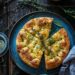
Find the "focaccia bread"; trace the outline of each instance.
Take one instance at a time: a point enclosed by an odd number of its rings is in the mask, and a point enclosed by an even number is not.
[[[27,22],[19,32],[17,36],[16,41],[17,51],[21,59],[24,62],[28,65],[34,68],[38,68],[40,64],[41,59],[44,52],[45,61],[45,65],[47,70],[50,69],[56,68],[57,67],[61,64],[68,53],[69,51],[70,46],[70,42],[67,32],[64,28],[60,28],[59,30],[49,37],[50,33],[52,29],[52,26],[53,18],[45,17],[40,17],[32,19],[31,20]]]

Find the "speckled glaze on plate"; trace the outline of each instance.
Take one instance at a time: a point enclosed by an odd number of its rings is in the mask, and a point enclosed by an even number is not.
[[[74,36],[73,32],[74,32],[70,24],[62,17],[55,13],[51,12],[34,12],[32,13],[31,13],[27,15],[26,15],[17,22],[13,28],[10,36],[9,44],[10,50],[10,54],[12,57],[12,58],[18,67],[24,71],[30,74],[34,75],[38,73],[39,74],[44,74],[53,75],[59,72],[60,67],[50,70],[46,71],[45,68],[44,66],[43,68],[44,63],[42,61],[41,65],[43,66],[41,66],[37,69],[35,69],[25,64],[20,58],[17,52],[16,47],[16,39],[17,35],[20,30],[24,25],[25,23],[33,18],[42,17],[50,17],[54,18],[54,22],[61,23],[61,27],[64,27],[66,30],[68,34],[70,41],[70,49],[74,44],[75,39],[74,41]],[[59,27],[55,28],[58,29],[58,28]]]

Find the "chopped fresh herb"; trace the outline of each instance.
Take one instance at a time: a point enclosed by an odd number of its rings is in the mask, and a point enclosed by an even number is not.
[[[39,35],[40,39],[44,40],[43,39],[43,35],[38,32],[37,34]]]
[[[50,55],[50,50],[48,50],[48,55]]]
[[[55,54],[53,53],[48,54],[50,55],[50,58],[54,58],[55,56]]]
[[[23,43],[24,39],[23,34],[21,37],[21,40]]]
[[[30,36],[29,39],[32,40],[33,38],[33,36]]]
[[[33,49],[31,49],[31,53],[33,53]]]
[[[51,45],[56,41],[52,38],[50,38],[49,41],[50,45]]]

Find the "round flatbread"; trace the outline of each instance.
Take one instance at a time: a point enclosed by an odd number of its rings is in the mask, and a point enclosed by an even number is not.
[[[34,68],[38,68],[40,64],[43,53],[44,53],[45,59],[45,65],[47,70],[50,69],[52,69],[58,67],[62,62],[68,53],[69,52],[70,44],[69,38],[67,33],[65,29],[63,28],[59,29],[57,32],[50,36],[52,21],[53,23],[53,18],[45,17],[39,17],[37,18],[31,19],[31,20],[27,22],[19,32],[17,36],[16,41],[17,51],[21,59],[24,62],[28,65]]]

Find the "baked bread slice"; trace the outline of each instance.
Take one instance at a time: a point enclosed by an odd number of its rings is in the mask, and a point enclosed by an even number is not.
[[[51,30],[51,25],[53,21],[53,18],[45,17],[38,17],[40,18],[36,18],[29,20],[31,21],[28,21],[24,27],[26,30],[32,34],[37,37],[42,36],[44,38],[42,39],[47,39],[49,35],[49,33]]]
[[[31,34],[29,32],[25,31],[24,27],[23,29],[20,30],[19,34],[18,34],[16,39],[17,51],[21,59],[22,61],[23,59],[23,63],[24,62],[30,66],[36,68],[38,68],[40,63],[43,52],[43,49],[40,39],[35,37]]]
[[[47,50],[45,50],[45,61],[46,69],[52,69],[58,67],[62,62],[64,58],[65,58],[69,51],[70,45],[70,43],[68,35],[65,29],[63,28],[60,29],[60,30],[55,33],[55,34],[51,36],[51,39],[50,37],[46,43]],[[52,41],[53,39],[53,43]]]

